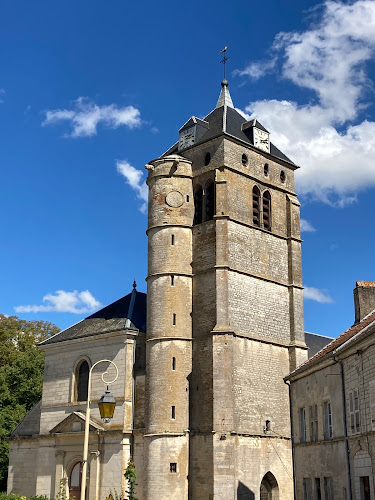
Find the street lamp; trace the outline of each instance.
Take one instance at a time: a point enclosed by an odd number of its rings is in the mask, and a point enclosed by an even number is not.
[[[104,395],[100,399],[98,403],[101,417],[105,422],[109,422],[113,416],[116,403],[114,398],[108,390],[108,386],[116,381],[118,377],[118,369],[115,363],[109,360],[104,359],[94,363],[89,372],[88,383],[88,389],[86,413],[83,456],[83,461],[81,484],[81,493],[80,500],[85,500],[86,480],[87,470],[88,450],[90,415],[91,384],[92,378],[92,371],[98,364],[106,362],[111,364],[115,367],[116,375],[114,379],[109,381],[105,381],[106,370],[101,376],[103,382],[107,385],[107,389]]]

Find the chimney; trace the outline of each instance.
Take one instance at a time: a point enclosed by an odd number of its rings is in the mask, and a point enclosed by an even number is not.
[[[356,281],[356,287],[353,291],[354,295],[355,317],[355,324],[359,323],[362,319],[375,309],[375,282],[367,281]]]

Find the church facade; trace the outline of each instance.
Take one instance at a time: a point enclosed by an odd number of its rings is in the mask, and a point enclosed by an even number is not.
[[[216,108],[203,119],[192,117],[180,129],[178,142],[159,158],[147,164],[149,189],[147,298],[137,290],[41,344],[47,356],[42,400],[12,434],[8,490],[26,495],[44,494],[53,498],[62,486],[71,497],[79,495],[88,368],[98,360],[105,358],[114,361],[120,370],[119,378],[111,388],[117,402],[115,417],[109,424],[101,423],[96,403],[103,391],[99,372],[94,371],[87,488],[87,499],[104,499],[111,491],[125,489],[123,474],[130,456],[134,459],[138,476],[137,497],[141,500],[179,499],[206,500],[246,500],[293,500],[293,471],[288,387],[283,379],[307,358],[303,317],[299,204],[294,188],[294,172],[298,167],[270,142],[269,133],[257,119],[248,121],[234,109],[227,83],[224,79]]]

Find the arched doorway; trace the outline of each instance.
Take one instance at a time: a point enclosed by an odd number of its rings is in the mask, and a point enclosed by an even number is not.
[[[268,472],[263,478],[260,487],[260,500],[279,500],[279,492],[278,485],[276,479],[272,473]]]
[[[74,464],[71,470],[69,477],[69,499],[76,500],[80,500],[81,490],[82,468],[82,462],[79,461]]]

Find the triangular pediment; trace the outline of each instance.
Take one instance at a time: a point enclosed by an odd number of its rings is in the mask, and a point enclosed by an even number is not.
[[[80,432],[84,431],[86,418],[85,414],[80,412],[74,412],[65,418],[58,424],[49,431],[51,435],[52,434],[63,433]],[[97,422],[91,419],[90,420],[90,431],[104,430],[104,428]]]

